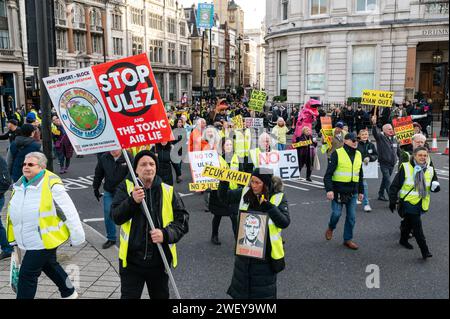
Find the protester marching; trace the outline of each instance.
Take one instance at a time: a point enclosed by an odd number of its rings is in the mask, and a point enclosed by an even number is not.
[[[401,218],[400,245],[409,249],[411,232],[419,246],[423,260],[432,257],[422,226],[421,216],[433,209],[431,194],[439,192],[440,186],[426,142],[428,124],[421,117],[423,104],[419,101],[396,106],[390,92],[363,90],[361,103],[329,106],[313,98],[296,107],[267,102],[267,92],[254,89],[243,96],[236,94],[192,100],[186,95],[174,106],[164,107],[147,55],[141,55],[91,66],[82,75],[73,70],[64,77],[50,76],[43,81],[53,103],[52,139],[60,174],[65,174],[80,162],[72,155],[97,155],[96,166],[88,168],[94,174],[90,189],[102,210],[103,250],[117,246],[121,299],[140,299],[146,284],[151,299],[169,299],[172,290],[176,298],[182,298],[172,273],[180,263],[189,263],[176,248],[192,239],[190,216],[199,213],[185,203],[180,191],[186,192],[184,181],[188,183],[189,194],[205,204],[204,211],[212,213],[211,221],[202,225],[210,240],[206,245],[222,246],[221,237],[230,234],[236,245],[222,253],[235,260],[226,293],[233,299],[277,299],[279,287],[277,279],[280,272],[288,272],[287,263],[295,263],[282,235],[292,226],[290,203],[285,190],[288,186],[299,199],[309,200],[303,191],[309,185],[328,202],[328,224],[323,238],[324,225],[309,225],[326,242],[332,240],[344,207],[346,212],[342,244],[352,252],[361,248],[355,241],[356,223],[364,224],[369,216],[381,211],[397,210]],[[18,299],[35,297],[41,270],[57,285],[63,298],[77,298],[78,293],[57,261],[57,248],[67,240],[78,246],[86,240],[75,203],[67,193],[60,177],[46,169],[47,159],[42,153],[41,114],[34,109],[25,116],[25,124],[19,126],[18,115],[8,120],[8,132],[0,137],[10,142],[6,160],[0,157],[2,172],[0,204],[7,207],[7,227],[0,222],[1,260],[13,257],[19,261],[20,271],[14,284]],[[223,216],[231,221],[231,229],[220,226]],[[369,200],[375,196],[380,202],[376,209]],[[5,194],[11,188],[10,202],[3,203]],[[359,203],[363,211],[372,214],[356,215]],[[322,181],[312,180],[320,172]],[[377,195],[372,183],[379,183]],[[20,250],[27,252],[21,259]]]

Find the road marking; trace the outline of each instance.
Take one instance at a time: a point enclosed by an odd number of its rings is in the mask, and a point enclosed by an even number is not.
[[[312,175],[310,176],[318,178],[323,179],[323,176]]]
[[[287,184],[288,183],[284,183],[284,186],[293,188],[306,191],[309,191],[309,189],[304,188],[291,185]]]
[[[438,174],[438,178],[441,179],[449,180],[449,177],[448,176],[446,177],[439,175]]]
[[[86,223],[91,222],[95,222],[104,221],[104,218],[94,218],[90,219],[83,219],[83,222]]]
[[[314,187],[316,188],[323,189],[324,187],[319,185],[315,185],[315,184],[309,182],[305,182],[298,180],[289,180],[289,181],[294,183],[303,185],[308,186]]]

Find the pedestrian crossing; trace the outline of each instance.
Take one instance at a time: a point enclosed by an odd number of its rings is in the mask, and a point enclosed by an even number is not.
[[[309,191],[313,190],[324,189],[323,177],[321,176],[313,175],[311,176],[312,182],[308,181],[307,182],[305,178],[296,179],[284,180],[283,182],[286,187],[300,190],[305,191]]]
[[[440,169],[436,169],[435,167],[436,174],[437,172],[438,179],[450,180],[449,179],[449,171],[447,167],[447,170]]]

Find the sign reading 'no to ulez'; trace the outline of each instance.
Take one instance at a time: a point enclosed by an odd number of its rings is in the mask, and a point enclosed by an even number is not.
[[[70,140],[77,154],[90,154],[108,151],[116,149],[121,149],[173,140],[173,136],[148,58],[146,54],[134,56],[74,71],[45,78],[44,83],[54,106],[62,122]]]
[[[382,107],[392,107],[394,96],[394,92],[385,91],[371,90],[363,90],[361,104],[368,105],[372,105]]]

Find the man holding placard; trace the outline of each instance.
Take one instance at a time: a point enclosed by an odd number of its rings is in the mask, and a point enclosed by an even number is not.
[[[177,264],[177,253],[175,244],[188,232],[188,224],[189,216],[180,197],[171,186],[164,184],[161,179],[156,173],[158,166],[158,157],[150,151],[142,151],[136,155],[133,164],[133,168],[138,178],[140,185],[136,185],[128,178],[120,184],[114,197],[111,209],[111,215],[115,223],[121,226],[120,235],[119,266],[120,270],[122,299],[140,299],[144,285],[146,283],[150,299],[169,299],[168,275],[165,270],[161,256],[157,249],[156,243],[161,244],[170,264],[175,268]],[[151,230],[141,206],[143,200],[150,209],[150,213],[156,229]]]

